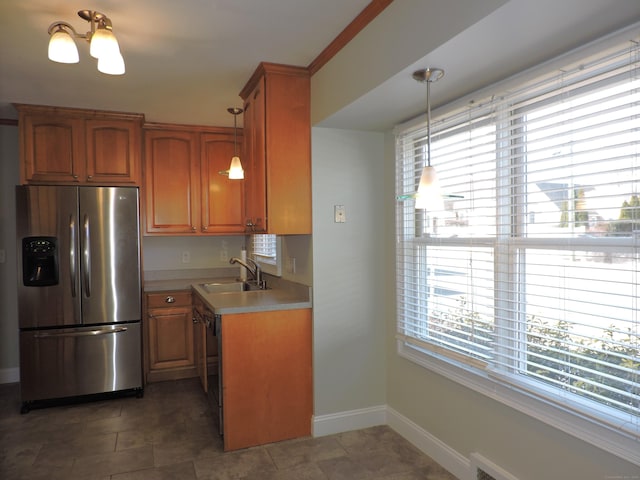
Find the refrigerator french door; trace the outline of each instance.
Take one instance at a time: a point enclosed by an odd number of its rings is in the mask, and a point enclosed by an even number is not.
[[[142,393],[140,240],[139,235],[139,189],[131,187],[18,186],[16,190],[18,260],[18,308],[20,335],[20,376],[23,411],[27,411],[37,401],[129,390]]]

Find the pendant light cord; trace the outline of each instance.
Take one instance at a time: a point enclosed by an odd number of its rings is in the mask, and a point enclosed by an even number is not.
[[[427,166],[430,167],[431,165],[431,114],[430,97],[430,93],[431,81],[427,79],[427,140]]]
[[[234,157],[237,157],[237,113],[234,113]]]

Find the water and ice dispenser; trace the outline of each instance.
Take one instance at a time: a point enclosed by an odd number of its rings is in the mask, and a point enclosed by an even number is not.
[[[25,237],[22,241],[22,258],[23,284],[26,286],[43,286],[58,285],[59,279],[57,237],[39,236],[37,237]]]

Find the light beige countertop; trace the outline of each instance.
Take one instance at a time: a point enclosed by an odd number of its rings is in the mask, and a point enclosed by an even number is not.
[[[200,284],[216,281],[237,281],[237,268],[223,268],[221,269],[200,269],[173,271],[165,271],[145,272],[144,292],[149,293],[182,290],[190,290],[200,298],[214,314],[250,313],[254,312],[308,308],[312,308],[312,287],[264,274],[269,289],[238,292],[208,293]]]
[[[238,292],[208,293],[199,284],[194,284],[192,288],[194,293],[199,296],[212,312],[219,315],[241,313],[251,313],[267,311],[311,308],[310,288],[306,287],[306,294],[298,289],[269,288],[271,289]]]
[[[238,275],[238,268],[230,267],[224,268],[196,269],[172,270],[150,271],[144,271],[144,292],[149,293],[180,290],[191,290],[191,284],[205,283],[220,279],[235,279]]]

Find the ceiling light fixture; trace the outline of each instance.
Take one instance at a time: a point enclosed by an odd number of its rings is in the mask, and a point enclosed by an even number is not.
[[[50,38],[48,49],[48,59],[60,63],[79,63],[79,57],[74,38],[85,38],[90,44],[90,55],[98,59],[97,67],[100,72],[112,75],[121,75],[125,73],[125,64],[119,48],[118,42],[113,32],[111,20],[100,12],[89,10],[80,10],[77,14],[82,18],[90,23],[91,29],[85,34],[79,34],[68,22],[56,21],[49,26],[48,31]]]
[[[416,71],[411,75],[417,81],[427,84],[427,161],[422,171],[421,177],[416,196],[415,209],[425,209],[431,211],[439,211],[444,210],[444,205],[443,198],[435,169],[431,164],[431,134],[430,91],[431,83],[438,81],[444,74],[444,70],[437,68],[428,68]]]
[[[237,179],[244,179],[244,171],[239,157],[237,151],[237,116],[243,112],[242,108],[235,107],[231,107],[226,110],[230,113],[234,115],[234,155],[232,158],[229,170],[220,173],[229,175],[229,179],[239,180]]]

